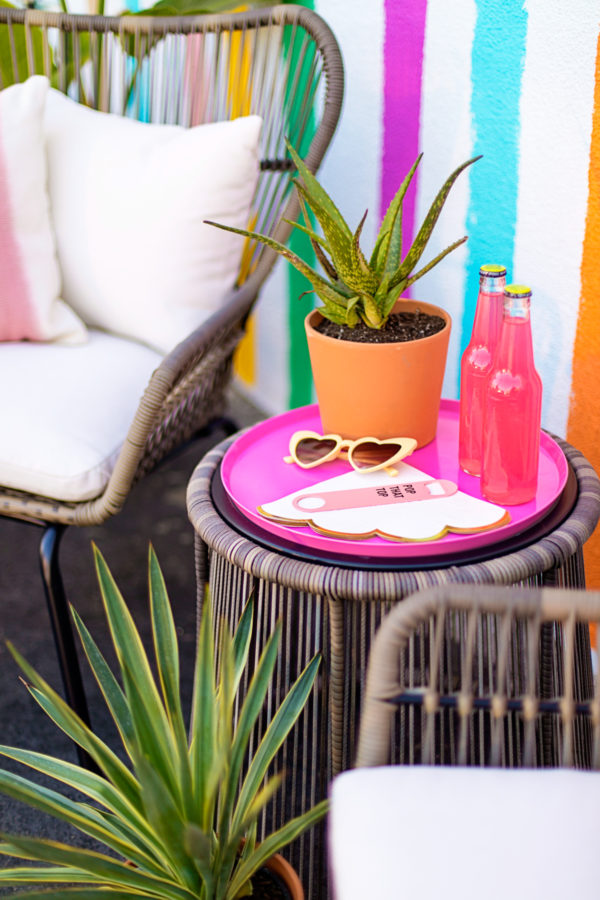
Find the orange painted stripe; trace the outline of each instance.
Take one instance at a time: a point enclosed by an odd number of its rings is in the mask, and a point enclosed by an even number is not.
[[[596,75],[588,183],[589,189],[581,272],[581,291],[578,320],[574,349],[571,399],[567,435],[568,440],[584,454],[598,472],[600,472],[600,393],[597,388],[600,381],[600,304],[598,294],[600,266],[600,41],[599,37],[596,61]],[[585,546],[586,583],[588,588],[600,588],[600,529],[597,529]]]

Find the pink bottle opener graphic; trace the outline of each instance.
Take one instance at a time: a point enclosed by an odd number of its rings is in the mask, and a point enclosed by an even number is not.
[[[302,494],[293,498],[292,503],[295,508],[304,512],[323,512],[332,510],[349,509],[436,499],[453,496],[459,490],[456,484],[448,480],[436,479],[427,481],[400,483],[344,490]]]

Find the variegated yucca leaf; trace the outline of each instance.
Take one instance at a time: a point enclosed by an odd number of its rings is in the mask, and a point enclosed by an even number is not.
[[[41,753],[0,746],[0,754],[83,794],[85,800],[75,800],[25,777],[0,770],[0,791],[66,823],[106,848],[106,853],[44,839],[0,835],[0,853],[44,865],[0,867],[0,884],[42,886],[43,890],[26,891],[25,897],[69,897],[90,900],[102,897],[142,896],[159,900],[233,900],[247,892],[247,882],[263,863],[326,813],[326,801],[281,826],[259,845],[256,841],[257,818],[281,785],[283,774],[270,772],[276,755],[304,707],[316,677],[320,657],[314,657],[282,700],[252,757],[249,746],[274,675],[282,629],[279,623],[266,643],[243,696],[238,696],[248,661],[253,625],[253,600],[249,598],[233,636],[223,622],[219,629],[219,653],[215,652],[210,602],[207,597],[199,630],[193,679],[194,689],[190,721],[187,729],[181,701],[178,640],[163,577],[152,547],[149,556],[150,617],[154,658],[151,665],[137,628],[100,552],[93,548],[104,608],[118,663],[119,679],[115,676],[78,615],[73,615],[89,663],[120,734],[128,765],[88,727],[12,647],[11,651],[28,679],[30,692],[57,725],[91,755],[102,775]]]

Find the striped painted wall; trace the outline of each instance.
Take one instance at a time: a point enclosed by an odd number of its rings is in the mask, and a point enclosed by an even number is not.
[[[425,152],[414,193],[410,198],[404,219],[408,238],[442,182],[455,166],[477,152],[484,155],[455,185],[431,242],[431,256],[464,233],[470,240],[412,288],[412,296],[444,305],[454,320],[444,391],[445,396],[458,397],[460,356],[472,328],[479,265],[486,262],[504,262],[511,280],[527,283],[533,288],[532,314],[536,362],[544,384],[543,425],[578,446],[600,471],[600,121],[600,0],[376,0],[348,5],[347,0],[314,0],[313,6],[331,25],[340,43],[346,68],[346,98],[340,126],[321,171],[321,179],[351,223],[357,224],[365,209],[369,209],[363,244],[369,251],[384,208],[419,151]],[[313,401],[300,323],[310,301],[298,298],[285,264],[279,262],[257,308],[250,347],[253,379],[240,387],[270,413]],[[588,543],[586,562],[589,586],[600,587],[600,535]]]

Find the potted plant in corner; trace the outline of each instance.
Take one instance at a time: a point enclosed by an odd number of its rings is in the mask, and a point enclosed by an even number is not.
[[[285,824],[260,843],[256,843],[257,817],[282,782],[282,775],[266,776],[277,752],[303,708],[316,676],[320,658],[313,658],[276,710],[253,756],[244,769],[249,738],[264,701],[274,671],[280,635],[279,624],[267,642],[235,718],[240,681],[247,662],[252,629],[253,603],[249,600],[233,637],[225,626],[221,629],[219,661],[214,651],[210,605],[206,602],[198,637],[190,727],[186,734],[180,693],[177,637],[162,574],[151,548],[149,566],[151,620],[158,678],[154,676],[138,631],[100,553],[94,548],[102,599],[118,661],[122,688],[76,612],[75,622],[89,662],[120,735],[127,762],[96,736],[11,646],[11,651],[29,680],[31,693],[56,724],[90,754],[100,773],[40,753],[2,746],[0,753],[86,795],[83,803],[18,775],[0,770],[0,791],[69,824],[106,847],[106,853],[36,838],[1,835],[0,853],[43,864],[0,869],[0,884],[37,885],[42,889],[26,892],[28,898],[56,896],[82,900],[99,896],[159,898],[165,900],[227,900],[250,895],[262,898],[254,877],[268,865],[287,885],[287,891],[267,895],[285,900],[302,900],[303,893],[297,874],[277,852],[325,814],[327,800]]]
[[[420,155],[400,186],[384,217],[371,256],[367,259],[358,243],[367,213],[353,233],[329,195],[304,164],[295,149],[287,143],[299,177],[294,180],[306,224],[289,223],[307,234],[324,271],[323,276],[281,243],[259,233],[233,228],[213,222],[208,223],[262,242],[278,252],[306,276],[323,305],[307,315],[305,326],[323,431],[354,439],[370,435],[379,439],[410,435],[421,447],[435,437],[451,324],[449,313],[434,305],[400,298],[402,294],[468,238],[463,236],[415,272],[450,190],[461,172],[481,157],[467,160],[449,176],[434,200],[409,250],[402,255],[402,210],[404,197],[423,154]],[[322,236],[312,229],[309,209],[322,228]]]

